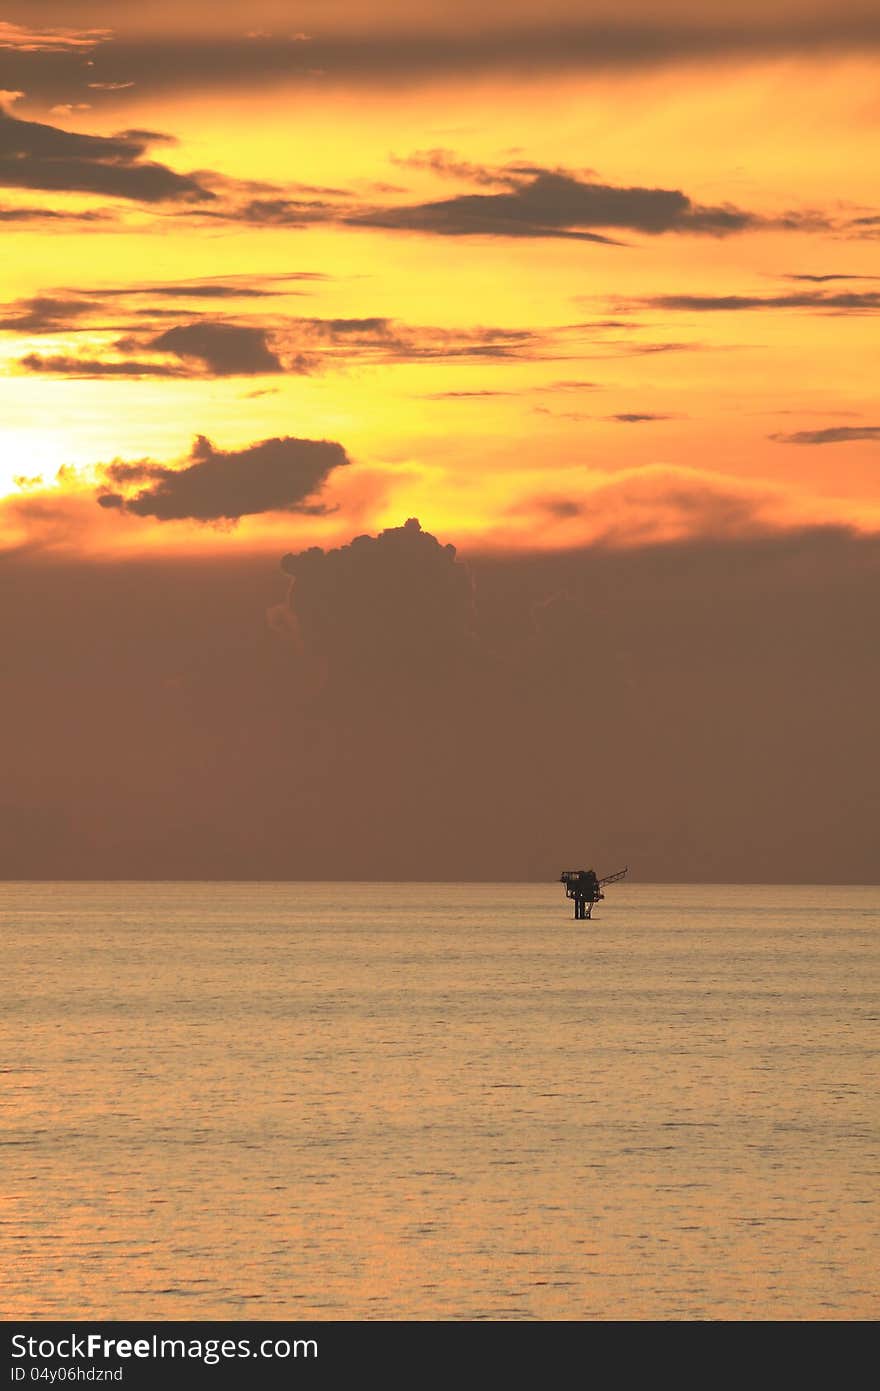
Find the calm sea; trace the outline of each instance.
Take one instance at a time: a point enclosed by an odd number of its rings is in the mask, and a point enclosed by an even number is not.
[[[615,885],[591,922],[574,924],[559,885],[0,884],[3,951],[0,1309],[9,1318],[665,1319],[866,1318],[878,1315],[877,989],[880,889]]]

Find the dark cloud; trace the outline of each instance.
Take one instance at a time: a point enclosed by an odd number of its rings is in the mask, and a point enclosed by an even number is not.
[[[874,239],[880,236],[880,215],[870,215],[853,219],[846,225],[850,235],[855,239]]]
[[[451,329],[420,325],[409,325],[391,318],[373,316],[360,318],[298,318],[289,320],[284,334],[292,351],[303,353],[314,368],[355,357],[376,363],[408,363],[433,360],[446,362],[532,360],[559,351],[552,346],[553,331],[492,327]]]
[[[377,557],[375,584],[364,566],[334,565],[332,553],[295,579],[289,609],[276,556],[251,552],[116,558],[41,552],[0,557],[4,720],[0,732],[4,811],[0,871],[9,878],[553,880],[564,863],[633,864],[640,881],[871,883],[877,879],[876,745],[880,594],[877,538],[829,529],[616,549],[600,545],[545,554],[469,553],[465,562],[413,552]],[[268,606],[280,605],[302,629],[303,658],[288,624],[266,627]],[[325,686],[306,700],[306,676],[324,666]],[[572,768],[571,751],[588,765],[588,782]],[[360,585],[370,585],[371,604],[359,604]],[[444,572],[467,570],[467,588]],[[302,550],[291,516],[291,550]],[[363,688],[343,672],[363,672]],[[426,637],[437,628],[436,655]]]
[[[636,23],[626,12],[610,19],[607,11],[572,22],[570,11],[525,23],[482,16],[480,25],[432,23],[431,16],[388,27],[374,21],[349,24],[349,33],[327,22],[326,5],[308,45],[282,28],[242,41],[241,32],[228,34],[213,29],[213,15],[189,34],[115,36],[96,49],[93,80],[122,85],[133,83],[146,94],[208,87],[227,91],[238,85],[363,83],[402,84],[489,72],[524,75],[614,72],[698,62],[731,63],[760,57],[862,53],[880,47],[880,22],[874,12],[845,10],[742,16],[734,24],[709,12],[700,17],[641,12]],[[82,86],[80,53],[27,51],[20,44],[1,55],[0,80],[7,87],[27,90],[45,101],[65,100]],[[118,5],[104,11],[117,28]]]
[[[158,318],[179,315],[180,309],[157,307],[154,301],[200,301],[270,299],[304,292],[292,284],[324,280],[323,274],[310,272],[292,272],[275,276],[227,276],[190,281],[67,289],[13,302],[0,307],[0,329],[31,333],[69,331],[85,326],[95,328],[95,324],[83,325],[81,321],[97,314],[133,314]],[[221,339],[229,352],[239,344],[243,354],[255,355],[260,345],[253,336],[263,330],[227,325],[203,324],[199,347],[209,341],[214,350]],[[150,300],[149,305],[129,310],[125,302],[133,298]],[[187,338],[182,338],[166,350],[178,354]],[[139,339],[138,347],[150,347],[150,342]],[[206,355],[194,352],[186,355],[197,358]]]
[[[784,308],[804,309],[827,313],[870,313],[880,310],[880,292],[868,291],[845,291],[829,293],[821,291],[801,291],[768,296],[731,294],[725,295],[685,294],[653,296],[629,302],[635,306],[698,312],[725,312]]]
[[[601,361],[613,356],[622,357],[647,356],[672,352],[706,351],[709,345],[699,342],[688,342],[672,341],[645,343],[627,342],[616,342],[609,341],[607,345],[611,351],[592,355]]]
[[[241,283],[182,282],[178,284],[117,287],[87,292],[103,299],[123,300],[129,298],[190,301],[195,300],[233,300],[270,298],[285,292]],[[179,310],[163,308],[159,310],[152,306],[137,309],[137,313],[179,313]]]
[[[107,482],[119,485],[132,485],[162,478],[167,471],[166,467],[146,459],[135,462],[127,462],[117,461],[102,467],[102,475]]]
[[[542,385],[539,389],[548,391],[577,392],[584,390],[590,390],[598,388],[601,384],[596,382],[577,379],[559,379]]]
[[[680,191],[659,188],[619,187],[590,180],[584,172],[518,162],[495,167],[473,163],[441,148],[394,159],[398,163],[498,191],[460,194],[452,198],[376,208],[358,208],[345,190],[320,190],[348,198],[348,203],[282,195],[251,199],[233,209],[209,209],[204,215],[266,225],[301,226],[326,223],[453,236],[498,236],[528,238],[557,238],[615,243],[608,231],[619,230],[655,235],[671,232],[724,236],[761,226],[784,226],[791,229],[827,227],[825,220],[814,214],[790,214],[770,220],[731,205],[701,206]]]
[[[531,222],[525,217],[516,195],[467,195],[459,198],[407,207],[397,207],[354,215],[346,220],[352,226],[447,236],[502,236],[522,238],[555,238],[616,245],[614,239],[595,233]],[[496,200],[505,200],[506,207]]]
[[[19,366],[29,372],[80,377],[107,376],[130,377],[206,377],[249,376],[307,371],[311,364],[301,357],[292,359],[283,364],[272,348],[268,331],[261,328],[218,321],[199,320],[171,328],[155,335],[130,335],[116,340],[112,347],[123,357],[92,358],[66,354],[47,356],[32,353],[20,359]],[[161,355],[154,358],[140,353]]]
[[[167,132],[161,132],[151,129],[137,127],[124,129],[116,133],[116,138],[149,146],[161,144],[175,147],[178,143],[177,137]]]
[[[769,436],[773,441],[802,445],[817,445],[864,441],[880,441],[880,426],[860,426],[858,427],[833,427],[788,433],[779,433]]]
[[[488,186],[496,186],[503,181],[495,169],[459,158],[454,152],[443,148],[435,148],[426,150],[415,151],[406,157],[391,155],[391,163],[403,168],[425,169],[442,177],[449,177]]]
[[[113,216],[104,210],[89,210],[77,212],[41,207],[0,207],[0,223],[88,223],[92,224],[110,221]]]
[[[131,131],[108,137],[73,133],[50,125],[18,119],[0,109],[0,186],[67,192],[93,193],[148,203],[167,201],[192,203],[210,200],[216,196],[192,176],[178,174],[163,164],[143,159],[155,136],[150,133]]]
[[[592,330],[624,329],[629,331],[644,326],[634,319],[604,318],[584,321],[571,327],[577,329]]]
[[[399,167],[427,170],[441,177],[487,186],[516,188],[523,178],[547,172],[539,167],[520,163],[509,163],[503,166],[489,166],[462,159],[453,151],[443,148],[415,151],[406,157],[391,155],[391,162]],[[595,172],[580,170],[580,174]]]
[[[880,279],[880,276],[870,275],[838,273],[824,273],[820,274],[800,273],[789,273],[779,278],[796,282],[806,282],[819,284],[836,281],[874,281]]]
[[[86,291],[65,320],[62,313],[66,294],[10,305],[7,328],[21,330],[27,323],[36,332],[42,316],[31,305],[49,305],[42,315],[47,330],[125,332],[85,358],[68,352],[47,357],[32,353],[18,362],[24,371],[73,375],[222,377],[274,374],[303,375],[338,369],[354,363],[372,366],[432,362],[455,364],[595,360],[699,349],[699,343],[653,342],[589,338],[592,325],[565,324],[544,329],[501,326],[443,327],[405,323],[382,315],[350,317],[267,316],[262,323],[195,317],[198,311],[190,307],[186,322],[160,329],[163,320],[178,319],[180,310],[149,304],[126,308],[127,296],[150,295],[150,287],[131,287],[129,291]],[[541,384],[534,391],[586,390],[597,384],[575,380]],[[190,289],[200,290],[197,282],[192,286],[169,286],[167,296],[156,292],[155,299],[185,299]],[[106,317],[113,311],[128,321],[110,326],[88,316],[89,303]]]
[[[269,298],[299,292],[286,287],[278,289],[277,282],[300,281],[308,282],[325,280],[327,276],[314,272],[296,272],[278,276],[254,277],[229,276],[190,281],[163,283],[148,283],[92,290],[87,292],[103,298],[137,297],[179,299],[224,299]]]
[[[532,409],[533,413],[550,417],[557,419],[564,419],[580,423],[591,420],[595,417],[587,413],[574,411],[560,411],[550,407],[542,405],[535,405]]]
[[[0,330],[35,334],[56,332],[64,329],[80,318],[93,312],[94,306],[88,299],[65,297],[37,296],[4,306],[0,312]]]
[[[492,389],[472,390],[452,390],[422,394],[421,399],[436,400],[475,399],[490,397],[520,397],[550,393],[565,393],[597,390],[601,384],[593,381],[561,379],[515,390]],[[543,411],[547,408],[535,408]]]
[[[668,420],[672,418],[668,415],[649,413],[619,413],[606,418],[619,423],[625,423],[629,424]]]
[[[340,215],[340,209],[336,204],[322,200],[277,197],[252,199],[241,206],[231,214],[217,213],[220,218],[230,215],[236,220],[255,225],[298,227],[336,221]]]
[[[474,603],[470,571],[456,559],[455,546],[441,544],[412,518],[404,526],[387,529],[378,536],[358,536],[349,544],[327,552],[317,547],[282,557],[282,570],[293,579],[288,604],[304,652],[328,665],[329,675],[340,693],[351,692],[357,701],[364,696],[365,682],[393,686],[397,691],[412,678],[437,676],[471,652],[474,639]]]
[[[0,119],[0,184],[64,192],[85,192],[149,203],[171,201],[186,207],[185,217],[260,226],[306,227],[321,224],[458,237],[554,238],[617,244],[616,231],[650,235],[681,233],[722,237],[761,227],[815,230],[832,226],[818,214],[790,213],[770,219],[729,204],[702,206],[677,189],[616,186],[586,178],[580,172],[516,162],[495,169],[458,159],[451,151],[435,150],[415,154],[409,162],[497,191],[464,193],[448,199],[366,208],[347,190],[300,185],[284,188],[225,177],[211,170],[181,174],[145,156],[152,145],[171,142],[173,138],[151,130],[129,128],[109,137],[76,133],[3,113]],[[261,196],[242,198],[242,194],[261,189]]]
[[[350,224],[450,236],[489,235],[512,237],[553,237],[606,242],[613,239],[589,229],[620,230],[655,235],[673,232],[724,237],[766,224],[765,219],[731,205],[707,206],[696,204],[682,191],[661,188],[619,187],[585,180],[565,171],[509,166],[493,178],[510,184],[506,191],[491,193],[471,193],[415,205],[391,207],[353,215],[345,220]]]
[[[391,318],[380,316],[368,316],[352,318],[304,318],[292,321],[294,328],[307,332],[310,336],[331,344],[355,344],[361,346],[370,346],[378,344],[399,344],[402,331]]]
[[[140,378],[153,377],[180,377],[191,375],[179,367],[147,360],[129,359],[99,359],[60,354],[47,356],[33,353],[20,358],[18,365],[29,373],[57,375],[84,379],[104,377]]]
[[[112,346],[123,358],[81,358],[74,355],[41,356],[33,353],[21,358],[18,365],[26,371],[75,376],[111,375],[124,376],[247,376],[284,373],[299,375],[326,370],[354,361],[377,364],[439,362],[497,362],[534,360],[559,354],[552,344],[553,334],[509,328],[451,329],[408,325],[381,317],[323,319],[302,317],[280,321],[272,329],[201,319],[154,334],[135,332],[117,339]]]
[[[559,520],[569,520],[581,516],[584,510],[583,505],[570,499],[551,497],[539,497],[531,500],[531,505],[536,507],[550,517]]]
[[[142,460],[130,465],[117,461],[108,467],[107,480],[117,484],[138,484],[148,479],[151,485],[131,495],[108,491],[98,495],[99,506],[161,520],[234,521],[243,516],[269,512],[321,513],[326,509],[317,499],[332,470],[350,462],[343,448],[338,443],[286,437],[264,440],[238,451],[218,451],[205,436],[197,437],[185,466],[176,469]]]
[[[269,344],[268,334],[264,329],[222,322],[201,321],[172,328],[151,339],[147,345],[154,351],[171,354],[185,361],[196,361],[214,376],[271,374],[284,371],[282,363]]]
[[[423,394],[421,399],[432,400],[469,399],[479,399],[497,397],[505,397],[516,396],[521,393],[496,389],[484,389],[482,390],[456,390],[428,393]]]

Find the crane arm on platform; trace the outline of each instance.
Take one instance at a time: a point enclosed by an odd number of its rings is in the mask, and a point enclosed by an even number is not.
[[[598,881],[600,885],[610,884],[621,880],[628,872],[628,866],[608,876],[602,878]]]

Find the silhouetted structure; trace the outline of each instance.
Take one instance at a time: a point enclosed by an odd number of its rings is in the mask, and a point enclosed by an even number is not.
[[[574,900],[574,916],[577,921],[591,918],[592,908],[594,904],[604,898],[602,886],[618,881],[624,877],[628,871],[628,867],[600,879],[593,870],[563,871],[559,880],[566,886],[566,896]]]

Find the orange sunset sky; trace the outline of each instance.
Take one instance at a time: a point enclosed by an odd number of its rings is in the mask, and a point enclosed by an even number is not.
[[[870,532],[879,526],[875,355],[880,194],[877,185],[876,9],[855,4],[661,5],[312,3],[112,3],[7,3],[0,32],[2,176],[2,543],[116,554],[334,542],[414,516],[467,547],[559,548],[603,538],[619,544],[832,521]],[[271,437],[340,443],[311,487],[293,447],[270,508],[260,498],[216,497],[216,516],[193,520],[184,504],[161,518],[127,508],[146,488],[142,476],[117,487],[105,473],[114,460],[185,470],[196,435],[232,455]],[[120,505],[95,505],[108,490]]]
[[[5,557],[8,738],[6,875],[210,874],[326,874],[339,852],[352,875],[481,875],[480,835],[492,826],[491,874],[543,878],[565,848],[579,861],[589,831],[599,852],[626,860],[635,846],[654,876],[737,878],[749,857],[759,876],[868,878],[877,873],[870,766],[880,491],[878,84],[880,14],[863,2],[640,0],[428,0],[251,0],[8,0],[0,22],[0,556]],[[589,827],[570,775],[543,763],[548,731],[604,749],[592,766],[604,798]],[[322,738],[360,789],[344,816],[324,801]],[[430,628],[448,636],[439,686],[404,635]],[[535,829],[502,809],[524,804],[559,809],[537,854]],[[434,798],[433,854],[408,829],[423,794]],[[400,857],[371,830],[377,784]],[[272,828],[239,825],[237,806],[263,804]],[[388,561],[367,619],[357,605]],[[296,559],[311,546],[327,552],[324,569]],[[468,642],[484,664],[460,676]],[[389,530],[373,552],[348,543]],[[448,827],[462,799],[470,808],[458,833]],[[382,740],[402,740],[380,769]]]

